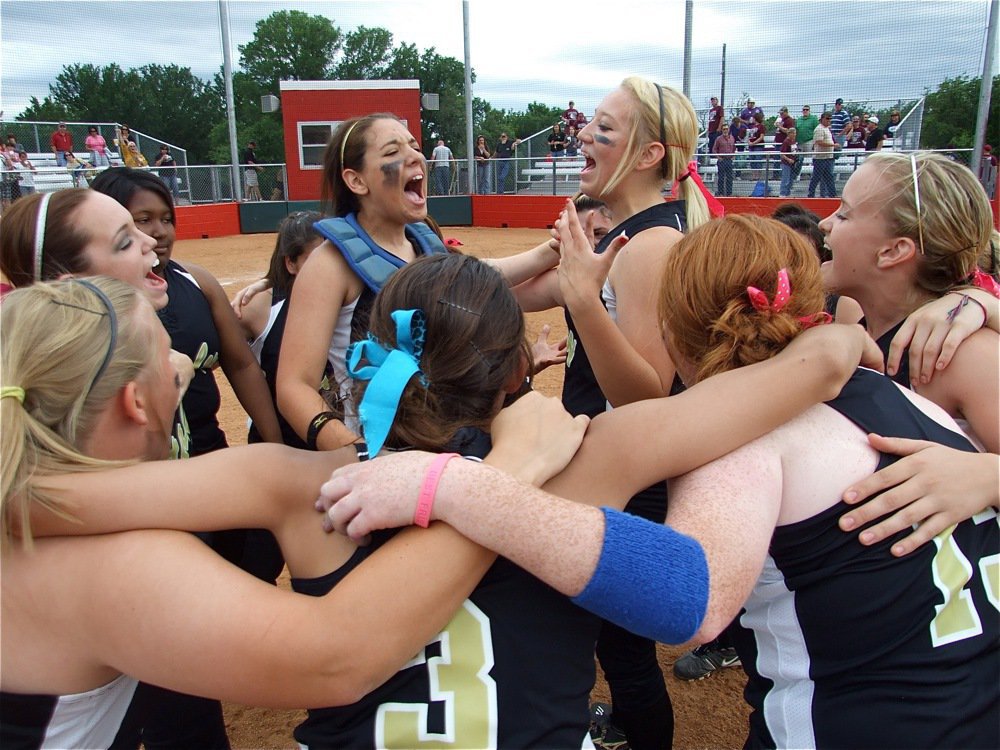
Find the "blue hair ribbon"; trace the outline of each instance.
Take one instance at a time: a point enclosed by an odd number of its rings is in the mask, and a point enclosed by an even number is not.
[[[386,440],[396,414],[403,391],[414,375],[418,375],[425,386],[427,381],[420,369],[420,360],[423,350],[426,328],[423,310],[396,310],[390,315],[396,326],[396,345],[390,351],[369,334],[367,339],[353,343],[347,350],[347,369],[350,376],[356,379],[369,381],[358,411],[363,433],[372,457],[377,455]]]

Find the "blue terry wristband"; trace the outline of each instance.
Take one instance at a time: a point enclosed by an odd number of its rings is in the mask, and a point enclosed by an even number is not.
[[[572,599],[575,604],[637,634],[663,643],[682,643],[692,638],[698,630],[706,612],[709,588],[708,566],[703,550],[697,541],[666,526],[608,508],[602,508],[605,518],[605,535],[600,558],[593,576],[581,593]]]

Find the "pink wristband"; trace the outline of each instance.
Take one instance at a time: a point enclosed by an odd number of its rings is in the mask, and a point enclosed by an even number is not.
[[[447,463],[453,458],[458,457],[458,453],[445,453],[437,456],[432,462],[428,469],[419,493],[417,506],[414,515],[414,524],[424,528],[428,527],[438,485]]]

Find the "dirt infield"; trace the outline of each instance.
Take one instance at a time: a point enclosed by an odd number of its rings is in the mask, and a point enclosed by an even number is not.
[[[742,746],[745,736],[747,709],[742,699],[743,673],[738,669],[729,669],[699,682],[687,683],[676,680],[671,673],[672,662],[684,650],[660,645],[657,650],[675,709],[676,727],[674,747],[680,750],[710,748],[734,748]],[[177,241],[173,257],[182,263],[186,260],[204,266],[218,278],[229,295],[265,272],[274,243],[274,234],[258,234],[214,239]],[[298,748],[291,731],[304,716],[304,712],[257,709],[234,705],[226,705],[226,719],[233,748]],[[445,234],[464,243],[462,250],[481,257],[502,257],[535,245],[547,237],[545,230],[515,229],[445,228]],[[246,416],[220,372],[218,378],[222,395],[221,423],[232,445],[246,442]],[[552,327],[552,341],[566,335],[561,311],[527,314],[527,331],[532,342],[546,322]],[[551,367],[536,378],[536,388],[548,395],[559,395],[562,383],[562,367]],[[600,673],[592,695],[595,700],[608,700],[607,688]],[[280,584],[287,586],[286,577]]]

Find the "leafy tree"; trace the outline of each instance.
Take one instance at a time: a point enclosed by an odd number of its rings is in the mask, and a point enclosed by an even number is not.
[[[116,64],[102,66],[73,64],[65,66],[50,86],[50,93],[41,103],[34,97],[29,105],[17,118],[23,120],[75,120],[85,122],[127,122],[135,129],[187,149],[190,162],[195,163],[207,157],[209,148],[208,132],[224,112],[212,90],[188,68],[175,65],[147,65],[140,68],[125,70]]]
[[[926,92],[924,119],[921,134],[921,145],[925,148],[972,148],[974,142],[981,78],[959,77],[945,79],[933,92]],[[992,83],[991,100],[985,141],[996,146],[1000,141],[1000,76],[995,76]]]
[[[71,119],[70,113],[65,104],[53,100],[51,96],[46,96],[40,103],[36,97],[32,96],[29,100],[29,106],[15,118],[19,120],[36,121],[55,121]]]
[[[279,80],[317,80],[331,78],[332,62],[342,43],[343,33],[329,19],[295,10],[287,11],[282,10],[274,13],[258,22],[252,41],[239,47],[240,65],[249,77],[272,93],[276,92]]]
[[[393,59],[393,35],[386,29],[361,26],[347,34],[342,49],[342,57],[335,70],[335,77],[341,80],[375,80],[392,78],[389,72]]]

